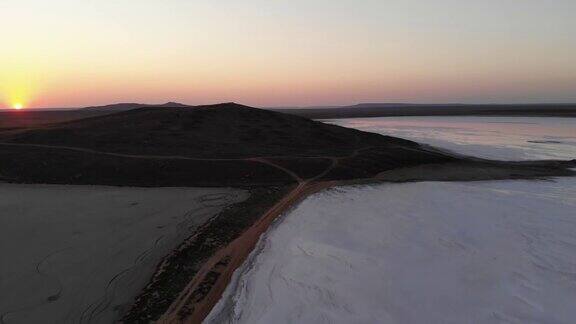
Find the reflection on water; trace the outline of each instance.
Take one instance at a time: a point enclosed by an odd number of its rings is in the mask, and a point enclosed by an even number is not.
[[[331,120],[325,122],[372,132],[404,138],[465,154],[488,158],[507,160],[554,159],[576,159],[576,118],[526,117],[382,117],[380,118],[358,118]]]

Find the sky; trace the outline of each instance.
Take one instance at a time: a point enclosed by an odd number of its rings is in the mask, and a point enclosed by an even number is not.
[[[198,104],[233,101],[256,106],[342,105],[363,102],[426,102],[501,103],[576,102],[576,0],[493,0],[473,1],[451,0],[53,0],[0,0],[0,107],[75,107],[123,102],[160,103],[170,101]]]

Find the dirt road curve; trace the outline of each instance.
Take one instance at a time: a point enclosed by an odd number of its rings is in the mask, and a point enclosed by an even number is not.
[[[276,167],[289,174],[298,181],[298,185],[271,208],[256,222],[239,237],[213,255],[203,266],[188,285],[171,305],[166,313],[157,322],[167,324],[184,323],[201,323],[220,299],[230,281],[235,270],[243,264],[258,242],[261,236],[277,218],[307,196],[320,190],[333,186],[334,182],[319,182],[315,180],[320,179],[336,166],[341,158],[333,157],[327,157],[332,163],[321,173],[310,179],[304,180],[290,170],[264,159],[253,159]]]

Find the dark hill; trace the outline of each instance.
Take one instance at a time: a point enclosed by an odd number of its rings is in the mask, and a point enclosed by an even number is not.
[[[42,128],[16,133],[11,136],[6,136],[1,139],[9,142],[80,147],[110,152],[132,154],[173,155],[208,158],[240,158],[260,156],[307,156],[344,155],[349,154],[361,143],[365,145],[387,145],[392,143],[416,147],[416,143],[395,138],[382,136],[327,124],[296,116],[278,113],[231,103],[206,106],[165,108],[149,107],[126,111],[108,115],[61,123]]]
[[[410,180],[438,178],[433,169],[421,169],[422,166],[441,165],[445,176],[452,171],[445,166],[457,164],[460,180],[469,173],[468,168],[497,170],[497,172],[475,173],[476,178],[534,177],[572,174],[563,163],[513,164],[487,161],[448,154],[405,140],[327,124],[297,116],[253,108],[232,103],[191,107],[146,107],[107,115],[60,123],[31,129],[0,132],[0,176],[5,180],[15,182],[124,185],[137,186],[209,186],[286,184],[304,180],[365,179],[381,174],[391,181],[402,181],[387,171],[402,168],[421,168],[403,177]]]

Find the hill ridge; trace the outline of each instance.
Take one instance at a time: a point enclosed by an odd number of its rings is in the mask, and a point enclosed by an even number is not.
[[[281,184],[292,183],[295,177],[287,177],[287,170],[296,174],[298,179],[315,178],[319,174],[323,180],[367,179],[392,170],[434,164],[458,163],[480,168],[488,166],[497,171],[503,169],[509,171],[484,174],[484,178],[510,177],[512,168],[518,177],[529,177],[570,174],[564,165],[553,162],[546,164],[515,164],[477,159],[443,152],[408,140],[350,129],[297,116],[227,102],[212,105],[177,107],[146,107],[78,120],[52,124],[35,128],[0,131],[0,157],[3,179],[16,182],[123,185],[140,186],[205,186]],[[417,179],[436,173],[427,169],[424,173],[418,171]]]

